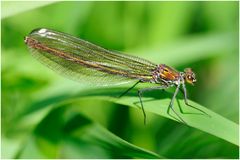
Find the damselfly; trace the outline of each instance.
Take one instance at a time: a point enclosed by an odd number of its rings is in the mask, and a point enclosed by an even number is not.
[[[177,87],[170,102],[169,107],[177,116],[182,122],[186,123],[176,112],[173,107],[173,103],[179,91],[180,90],[184,95],[185,104],[198,110],[205,114],[205,112],[193,106],[189,105],[187,98],[187,91],[185,86],[185,82],[192,84],[196,82],[195,75],[191,68],[186,68],[184,72],[180,72],[164,64],[157,65],[149,61],[133,56],[117,53],[103,48],[86,41],[61,32],[41,28],[43,29],[34,29],[29,35],[25,37],[25,42],[30,49],[33,56],[53,70],[71,79],[79,81],[85,81],[100,85],[110,85],[133,82],[135,81],[135,84],[125,92],[123,94],[127,93],[131,89],[135,87],[139,83],[143,83],[145,82],[159,84],[159,86],[150,88],[146,88],[138,90],[138,94],[141,106],[144,116],[144,124],[146,121],[146,116],[143,105],[142,98],[142,92],[158,89],[166,89],[170,87]]]

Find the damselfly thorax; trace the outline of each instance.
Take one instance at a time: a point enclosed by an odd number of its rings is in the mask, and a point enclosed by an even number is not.
[[[72,36],[64,33],[42,28],[33,30],[29,35],[25,37],[25,42],[29,48],[33,56],[43,64],[47,66],[51,69],[69,78],[77,81],[86,82],[98,85],[113,85],[125,83],[135,82],[135,84],[120,96],[125,94],[139,83],[155,83],[160,85],[158,87],[146,88],[138,90],[138,93],[141,105],[144,115],[144,121],[145,123],[146,117],[141,97],[143,92],[156,89],[165,89],[171,87],[177,87],[170,102],[169,107],[178,117],[181,121],[185,123],[184,121],[175,111],[173,107],[173,102],[179,90],[184,94],[185,104],[198,110],[206,114],[205,112],[188,104],[185,83],[192,84],[196,82],[195,74],[190,68],[186,68],[184,72],[180,72],[164,64],[157,65],[147,60],[134,56],[123,54],[108,50],[81,39]]]

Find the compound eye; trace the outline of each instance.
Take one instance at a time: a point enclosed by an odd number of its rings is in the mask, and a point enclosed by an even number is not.
[[[187,79],[190,83],[191,82],[193,81],[193,77],[191,75],[187,75]]]

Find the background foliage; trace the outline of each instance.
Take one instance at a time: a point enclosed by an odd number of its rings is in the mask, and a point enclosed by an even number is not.
[[[2,64],[1,80],[2,84],[1,114],[2,140],[2,157],[7,158],[164,158],[237,158],[239,154],[237,145],[196,129],[149,112],[147,126],[143,125],[142,113],[139,109],[128,107],[130,104],[128,99],[124,99],[119,103],[97,95],[82,98],[81,93],[88,95],[95,92],[104,91],[109,95],[121,93],[122,89],[116,93],[113,88],[97,88],[68,80],[56,74],[32,58],[23,41],[23,37],[27,35],[33,29],[43,27],[54,29],[71,34],[109,49],[121,51],[142,57],[157,63],[164,63],[181,70],[187,67],[192,67],[197,74],[198,81],[195,86],[188,86],[189,98],[231,121],[231,124],[238,125],[238,93],[239,86],[238,63],[238,2],[58,2],[54,3],[22,2],[2,2],[1,38]],[[201,125],[211,125],[206,121],[200,121]],[[166,104],[170,101],[168,96],[164,101],[159,101]],[[224,132],[225,127],[219,130],[212,131]],[[167,92],[172,93],[171,89]]]

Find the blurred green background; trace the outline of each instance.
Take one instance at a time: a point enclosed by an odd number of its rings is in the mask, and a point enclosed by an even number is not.
[[[180,71],[189,66],[197,73],[197,82],[195,86],[187,86],[190,99],[238,124],[239,120],[238,102],[239,97],[238,44],[238,2],[56,2],[52,3],[46,2],[2,2],[1,37],[1,68],[2,95],[1,100],[2,158],[153,158],[156,154],[166,158],[237,158],[239,154],[238,146],[198,130],[159,116],[148,113],[148,124],[144,127],[141,110],[124,106],[105,100],[89,98],[67,98],[63,96],[71,91],[78,93],[90,87],[83,84],[66,79],[53,72],[32,58],[23,40],[30,31],[36,28],[49,28],[71,34],[99,45],[108,49],[120,51],[147,59],[157,64],[164,63],[174,67]]]

